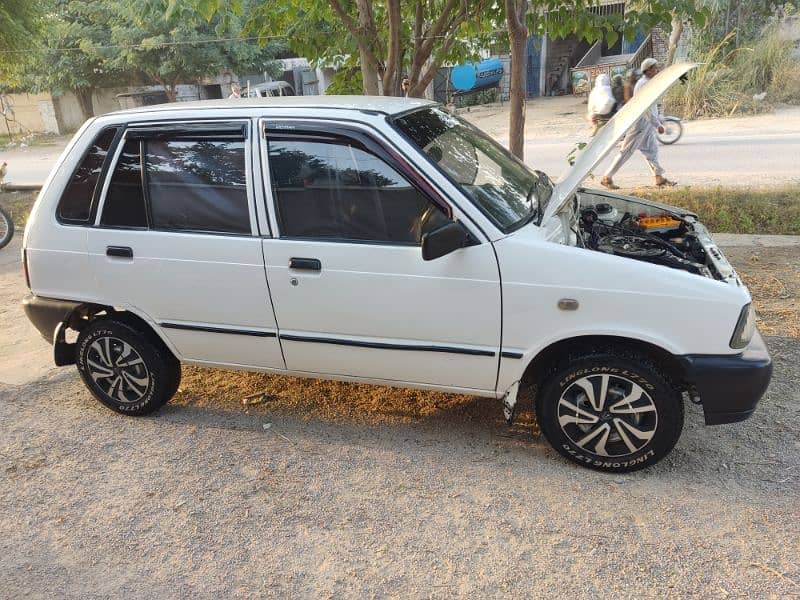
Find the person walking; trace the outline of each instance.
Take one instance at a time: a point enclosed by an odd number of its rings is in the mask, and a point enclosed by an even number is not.
[[[239,85],[235,83],[234,82],[231,86],[231,93],[228,98],[231,99],[236,99],[241,98],[241,89]]]
[[[643,155],[655,179],[655,184],[659,187],[674,186],[675,182],[671,181],[664,177],[665,171],[659,162],[656,132],[663,133],[664,129],[659,116],[657,105],[655,103],[628,132],[624,138],[619,152],[600,181],[601,185],[611,190],[620,189],[613,181],[613,177],[619,169],[633,154],[638,149]],[[641,63],[642,77],[636,82],[633,92],[633,98],[659,71],[659,66],[656,60],[652,58],[648,58]]]

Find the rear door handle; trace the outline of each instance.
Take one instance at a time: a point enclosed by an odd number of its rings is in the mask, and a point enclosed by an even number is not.
[[[131,247],[119,246],[107,246],[106,251],[107,256],[111,257],[126,258],[133,258],[133,251]]]
[[[321,262],[319,259],[311,258],[301,258],[293,257],[290,258],[289,267],[291,269],[317,271],[321,271]]]

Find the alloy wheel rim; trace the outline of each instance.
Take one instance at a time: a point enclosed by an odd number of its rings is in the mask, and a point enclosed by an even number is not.
[[[600,374],[581,377],[566,388],[559,399],[558,408],[558,421],[563,433],[577,446],[587,452],[603,457],[615,458],[627,456],[637,453],[650,443],[654,436],[658,425],[658,413],[651,396],[639,385],[625,377],[608,374]]]
[[[89,347],[86,359],[89,373],[96,385],[108,396],[114,400],[126,404],[135,403],[143,398],[150,386],[150,375],[144,362],[138,351],[125,341],[115,337],[103,336],[92,342]]]

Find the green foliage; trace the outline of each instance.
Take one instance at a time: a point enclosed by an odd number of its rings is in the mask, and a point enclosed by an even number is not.
[[[604,39],[612,46],[619,38],[619,31],[626,40],[631,41],[640,30],[648,31],[654,27],[671,23],[673,11],[685,17],[698,28],[703,28],[712,11],[707,7],[701,6],[694,0],[653,1],[643,0],[629,0],[626,4],[624,13],[604,13],[590,9],[597,6],[596,0],[574,0],[567,2],[556,0],[533,0],[528,15],[529,30],[541,34],[547,34],[554,37],[566,37],[573,34],[590,42]]]
[[[674,188],[666,190],[642,189],[636,191],[636,195],[643,198],[682,207],[698,214],[702,222],[713,232],[757,234],[785,234],[796,235],[800,234],[800,185],[788,184],[782,186],[757,188],[701,187]]]
[[[734,32],[730,33],[712,48],[704,53],[695,52],[694,59],[702,64],[690,73],[686,85],[672,88],[665,99],[665,110],[688,118],[730,116],[737,114],[750,114],[769,110],[772,102],[800,103],[800,65],[792,57],[793,44],[783,36],[773,23],[764,28],[751,47],[729,48],[735,36]],[[760,100],[753,97],[766,92],[766,99]]]
[[[1,0],[0,5],[0,82],[13,85],[18,84],[21,78],[26,54],[22,51],[32,47],[37,34],[42,24],[42,8],[39,2],[35,0]]]
[[[239,39],[242,31],[242,20],[232,10],[209,22],[190,5],[169,0],[130,0],[118,8],[119,19],[111,28],[111,40],[121,48],[107,61],[112,68],[139,70],[150,80],[164,86],[170,99],[174,100],[175,86],[180,83],[196,82],[209,75],[215,75],[226,70],[237,71],[274,71],[272,60],[277,49],[274,44],[263,48],[254,43]],[[208,43],[216,37],[227,41]],[[241,3],[232,3],[233,8],[239,7]]]
[[[362,93],[362,88],[361,75],[359,69],[351,67],[337,71],[332,77],[329,85],[325,91],[325,95],[358,95]]]
[[[108,59],[112,51],[97,47],[110,45],[112,41],[109,25],[116,19],[116,11],[112,3],[96,0],[53,0],[48,7],[48,19],[43,28],[41,46],[27,58],[25,83],[27,88],[33,91],[51,91],[55,94],[102,86],[109,86],[122,81],[126,74],[124,69],[110,67]]]

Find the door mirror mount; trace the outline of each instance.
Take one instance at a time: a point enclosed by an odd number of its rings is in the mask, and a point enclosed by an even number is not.
[[[438,228],[423,235],[421,244],[423,260],[427,261],[436,259],[455,251],[471,244],[471,239],[468,233],[458,221],[451,221]]]

